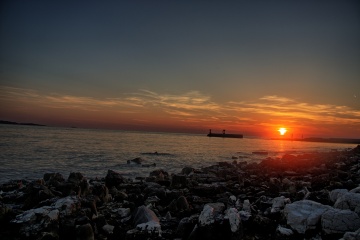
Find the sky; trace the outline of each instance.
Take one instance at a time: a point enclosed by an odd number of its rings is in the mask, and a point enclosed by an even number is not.
[[[278,135],[277,128],[284,127],[288,129],[287,135],[295,137],[339,137],[360,138],[360,2],[347,0],[339,1],[257,1],[171,1],[167,0],[137,1],[58,1],[36,0],[28,1],[2,0],[0,10],[0,120],[30,122],[54,126],[156,131],[207,133],[210,128],[215,132],[241,133],[254,136],[273,137]]]

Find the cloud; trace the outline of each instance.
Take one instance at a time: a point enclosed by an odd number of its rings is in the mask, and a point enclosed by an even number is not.
[[[148,116],[159,114],[184,122],[195,123],[209,123],[238,124],[242,125],[247,124],[255,124],[262,125],[277,121],[288,121],[294,124],[298,123],[319,124],[351,124],[360,125],[360,111],[346,106],[329,104],[312,104],[294,99],[273,95],[264,96],[258,99],[251,101],[231,101],[223,103],[219,103],[212,101],[211,96],[205,95],[198,91],[192,91],[180,94],[163,94],[144,89],[131,93],[122,94],[121,96],[104,98],[98,98],[79,96],[63,95],[56,93],[45,94],[35,90],[2,86],[0,86],[0,97],[1,101],[25,102],[45,106],[49,108],[80,109],[84,111],[98,112],[105,111],[119,112],[124,114],[139,113],[147,113]],[[137,120],[145,121],[148,119],[137,118],[133,118]]]

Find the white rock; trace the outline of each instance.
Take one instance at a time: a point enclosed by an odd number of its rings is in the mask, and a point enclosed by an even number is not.
[[[130,212],[130,208],[119,208],[118,207],[117,212],[120,216],[122,218],[129,216],[131,211]]]
[[[359,209],[360,203],[360,193],[357,193],[349,192],[344,194],[338,198],[334,205],[334,208],[342,209],[344,210],[349,209],[356,212],[358,214],[360,214],[360,207]]]
[[[346,189],[335,189],[331,191],[330,194],[330,200],[335,203],[339,197],[340,197],[349,191]]]
[[[354,231],[360,228],[360,218],[356,213],[351,211],[352,210],[344,210],[336,209],[334,208],[327,211],[322,215],[321,219],[321,223],[323,231],[327,234],[336,234]]]
[[[159,224],[160,221],[159,220],[155,213],[150,209],[144,206],[139,206],[134,216],[134,223],[137,227],[140,224],[151,222],[156,222]]]
[[[56,201],[53,205],[56,208],[60,210],[61,214],[68,215],[70,215],[75,212],[81,208],[81,203],[78,197],[74,196],[67,196],[69,197],[62,198]]]
[[[326,211],[333,208],[329,206],[325,205],[309,200],[301,200],[285,206],[284,213],[287,220],[287,224],[293,229],[299,233],[304,234],[307,230],[316,228],[316,226],[320,220],[322,214]]]
[[[161,227],[159,223],[160,222],[154,221],[149,221],[149,222],[138,224],[136,227],[141,230],[144,231],[146,230],[150,232],[151,231],[159,231],[159,232],[161,231]]]
[[[290,236],[294,234],[292,230],[284,227],[282,227],[279,225],[276,230],[278,230],[276,231],[282,235],[286,236]]]
[[[103,226],[102,229],[108,234],[112,234],[114,229],[114,226],[107,224]]]
[[[249,200],[247,198],[245,201],[244,199],[243,205],[243,209],[242,210],[247,212],[251,214],[251,205]]]
[[[241,222],[240,216],[236,208],[230,208],[227,213],[225,217],[229,219],[230,227],[231,227],[231,231],[235,233],[236,232],[239,230]]]
[[[59,210],[48,206],[45,206],[40,208],[32,209],[26,211],[21,214],[17,215],[15,219],[10,222],[17,224],[21,224],[21,228],[19,230],[20,234],[27,237],[34,236],[45,229],[46,229],[51,225],[57,225],[59,217]]]
[[[199,224],[202,226],[208,225],[214,222],[214,208],[213,208],[209,205],[206,204],[203,209],[199,217]]]

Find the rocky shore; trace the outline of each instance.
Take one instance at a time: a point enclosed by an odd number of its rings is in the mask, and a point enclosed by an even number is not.
[[[267,158],[260,163],[234,162],[220,162],[215,165],[200,169],[185,166],[180,173],[171,175],[160,169],[152,171],[147,178],[126,179],[120,173],[109,170],[104,179],[88,179],[80,173],[72,173],[66,178],[58,173],[45,173],[42,179],[34,181],[16,180],[0,185],[0,239],[107,239],[111,240],[120,239],[186,239],[190,240],[213,239],[360,239],[360,145],[349,151],[292,155],[285,155],[280,159]]]

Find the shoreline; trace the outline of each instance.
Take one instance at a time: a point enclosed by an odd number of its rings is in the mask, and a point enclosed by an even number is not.
[[[34,181],[14,180],[0,185],[0,223],[3,227],[0,231],[0,239],[74,239],[78,238],[97,239],[191,239],[301,239],[318,236],[331,239],[337,239],[360,229],[359,205],[356,201],[360,200],[360,145],[349,151],[325,152],[320,153],[286,154],[280,159],[267,158],[258,163],[247,163],[246,161],[220,162],[214,165],[197,169],[185,166],[180,173],[171,174],[159,168],[151,172],[148,177],[125,178],[120,173],[109,170],[104,178],[88,179],[79,172],[73,172],[66,178],[58,173],[44,173],[43,178]],[[301,215],[302,209],[318,214],[314,224],[314,216]],[[333,220],[333,225],[327,222],[328,214]],[[356,204],[345,205],[344,201],[348,203],[352,201]],[[349,224],[342,228],[345,222]]]

